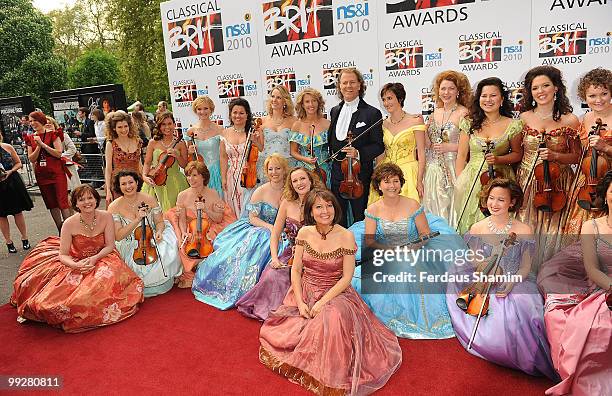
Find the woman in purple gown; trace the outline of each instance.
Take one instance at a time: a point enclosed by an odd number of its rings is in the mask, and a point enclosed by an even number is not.
[[[291,288],[280,307],[272,313],[262,326],[260,334],[260,361],[274,371],[317,394],[343,394],[360,395],[372,393],[382,387],[401,364],[402,356],[397,337],[378,320],[351,286],[355,262],[355,240],[352,233],[337,224],[341,218],[340,206],[332,193],[326,190],[316,189],[306,197],[304,209],[305,226],[298,232],[293,265],[291,272]]]
[[[532,375],[544,375],[552,379],[557,378],[551,362],[550,350],[545,331],[543,313],[543,301],[531,276],[531,261],[536,247],[531,227],[515,219],[509,214],[515,212],[522,204],[523,192],[515,181],[507,179],[494,179],[484,189],[481,199],[491,213],[489,217],[474,224],[464,238],[469,247],[482,260],[475,260],[474,265],[459,269],[458,274],[468,276],[469,281],[448,284],[447,303],[453,326],[458,340],[470,353],[500,365],[520,370]],[[494,284],[490,293],[488,314],[481,319],[471,349],[466,348],[477,318],[464,313],[456,303],[457,295],[467,286],[473,282],[473,274],[479,274],[490,261],[492,256],[500,253],[498,247],[511,233],[515,233],[517,237],[516,243],[508,247],[499,262],[501,274],[506,275],[505,282]],[[519,275],[522,282],[512,278],[507,275]]]
[[[563,395],[570,394],[574,396],[605,395],[612,395],[612,350],[610,346],[612,338],[612,248],[612,171],[609,171],[597,186],[597,194],[603,200],[605,216],[589,220],[582,225],[580,246],[581,250],[576,252],[576,244],[571,245],[543,264],[542,270],[548,275],[537,280],[546,293],[546,306],[544,317],[554,365],[563,381],[546,391],[546,395]],[[551,281],[555,277],[557,281]]]
[[[236,303],[237,310],[245,316],[264,321],[268,317],[269,313],[280,306],[290,287],[290,273],[291,265],[290,261],[293,257],[294,252],[295,238],[303,223],[303,214],[302,210],[305,197],[314,185],[313,176],[304,167],[299,167],[292,170],[286,180],[283,197],[274,225],[270,242],[271,260],[265,268],[258,283],[242,297]],[[279,241],[282,237],[283,249],[279,251]]]

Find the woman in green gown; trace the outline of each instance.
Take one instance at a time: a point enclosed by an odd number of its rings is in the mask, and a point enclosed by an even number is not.
[[[454,194],[454,206],[458,220],[457,231],[462,234],[469,230],[472,225],[485,218],[480,209],[480,192],[482,188],[480,177],[482,173],[487,171],[489,165],[493,165],[495,176],[514,179],[515,175],[511,165],[521,161],[523,153],[521,144],[522,138],[521,132],[523,127],[522,121],[512,119],[511,105],[508,96],[508,92],[499,78],[493,77],[480,80],[474,98],[470,117],[462,119],[459,124],[460,134],[456,170],[457,177]],[[487,145],[491,148],[490,152],[486,153]]]
[[[179,168],[184,168],[188,162],[188,157],[186,144],[182,141],[175,142],[178,138],[175,134],[176,123],[171,112],[164,112],[156,117],[156,127],[154,131],[153,137],[148,146],[143,168],[143,179],[146,183],[142,191],[156,196],[164,212],[176,206],[176,201],[179,193],[189,187],[186,178]],[[174,163],[167,169],[167,178],[165,182],[156,184],[152,176],[158,165],[160,158],[163,154],[168,154],[168,160],[174,159]]]

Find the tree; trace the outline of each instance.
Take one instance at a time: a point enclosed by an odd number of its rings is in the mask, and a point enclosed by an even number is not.
[[[75,88],[107,84],[111,84],[120,82],[120,74],[117,59],[110,53],[101,49],[97,49],[86,52],[78,58],[73,67],[69,68],[69,75],[70,87]]]
[[[65,60],[52,54],[54,44],[51,21],[32,6],[31,0],[0,0],[0,36],[3,44],[0,53],[0,90],[3,96],[11,96],[32,95],[34,105],[49,111],[48,91],[64,89],[66,85],[66,71]]]
[[[169,100],[169,88],[165,57],[160,8],[161,0],[132,0],[128,2],[121,0],[109,0],[110,10],[110,15],[113,15],[114,24],[119,36],[120,67],[126,92],[131,98],[139,100],[144,103],[155,103],[161,100]]]

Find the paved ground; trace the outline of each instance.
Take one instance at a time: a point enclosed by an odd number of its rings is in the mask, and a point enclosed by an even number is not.
[[[11,226],[11,236],[19,253],[9,255],[2,237],[0,237],[0,305],[8,302],[12,289],[12,284],[18,269],[27,252],[24,252],[21,245],[20,234],[14,223],[13,218],[9,216],[9,222]],[[31,245],[34,246],[43,239],[52,235],[58,235],[56,228],[48,210],[46,208],[37,188],[30,189],[32,199],[34,202],[34,208],[29,212],[25,212],[29,240]],[[98,190],[102,196],[104,191]],[[104,197],[101,203],[103,205]]]

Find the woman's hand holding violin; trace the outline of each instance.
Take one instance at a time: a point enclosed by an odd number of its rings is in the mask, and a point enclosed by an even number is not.
[[[541,160],[554,161],[556,160],[556,152],[553,151],[547,148],[542,148],[544,149],[539,149],[539,157]]]
[[[497,162],[498,157],[491,153],[485,155],[485,160],[487,164],[491,165],[495,165]]]

